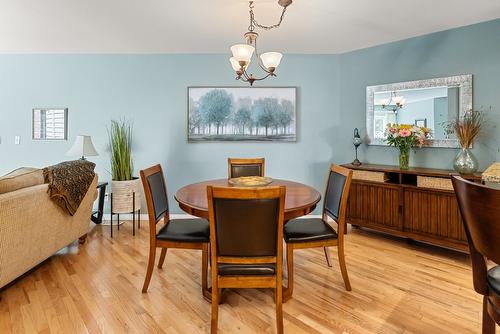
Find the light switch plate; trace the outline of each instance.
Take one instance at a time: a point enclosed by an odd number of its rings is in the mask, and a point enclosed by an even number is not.
[[[15,145],[19,145],[20,143],[20,136],[15,136]]]

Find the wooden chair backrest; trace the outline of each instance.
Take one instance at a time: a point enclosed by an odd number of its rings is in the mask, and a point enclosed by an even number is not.
[[[459,176],[453,175],[452,178],[453,185],[458,202],[470,250],[473,269],[474,283],[474,287],[477,292],[483,294],[487,293],[486,279],[487,269],[486,258],[500,265],[500,190],[491,188],[483,185],[466,180]]]
[[[165,181],[161,165],[158,164],[140,171],[140,175],[144,190],[145,197],[147,205],[149,221],[150,234],[156,236],[156,224],[163,219],[166,224],[170,220],[169,213],[168,195]]]
[[[228,178],[232,178],[244,176],[259,176],[264,177],[264,172],[265,158],[228,158]]]
[[[332,164],[329,171],[323,204],[323,218],[326,222],[327,217],[329,217],[337,223],[338,227],[337,231],[340,243],[343,239],[343,235],[346,228],[346,220],[347,206],[353,172],[349,169],[338,165]]]
[[[213,263],[247,264],[252,263],[275,263],[280,266],[283,252],[283,234],[285,193],[285,186],[258,188],[212,187],[208,185],[207,189],[210,229],[211,248]]]

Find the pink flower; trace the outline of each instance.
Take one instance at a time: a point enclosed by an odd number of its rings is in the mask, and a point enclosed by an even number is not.
[[[399,131],[399,135],[402,137],[409,137],[411,135],[411,131],[408,129],[402,129]]]
[[[392,133],[396,133],[397,131],[397,129],[395,128],[389,128],[389,132]]]

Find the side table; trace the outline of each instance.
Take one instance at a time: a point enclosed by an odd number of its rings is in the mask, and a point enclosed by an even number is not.
[[[98,199],[98,209],[91,214],[91,220],[96,224],[101,224],[102,222],[104,206],[104,202],[106,190],[106,188],[108,184],[107,182],[99,182],[96,188],[97,188],[99,192]]]

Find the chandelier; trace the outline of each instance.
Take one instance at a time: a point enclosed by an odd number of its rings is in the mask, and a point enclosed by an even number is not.
[[[267,52],[259,55],[257,48],[257,43],[258,33],[254,31],[256,27],[266,30],[270,30],[279,27],[283,20],[287,8],[292,2],[292,0],[278,0],[278,4],[283,7],[278,23],[270,26],[260,25],[255,19],[253,10],[254,6],[253,1],[249,1],[249,8],[250,24],[247,31],[244,35],[246,44],[237,44],[232,46],[231,48],[232,57],[229,59],[233,69],[236,73],[236,80],[241,80],[248,83],[252,86],[255,81],[263,80],[271,76],[276,76],[275,72],[280,62],[283,55],[278,52]],[[248,67],[254,54],[255,54],[259,67],[266,73],[262,77],[257,78],[252,74],[247,72]]]
[[[402,96],[397,96],[397,91],[392,91],[390,97],[391,98],[381,99],[379,103],[381,104],[383,110],[389,110],[394,112],[395,113],[401,109],[402,109],[406,102],[406,99]]]

